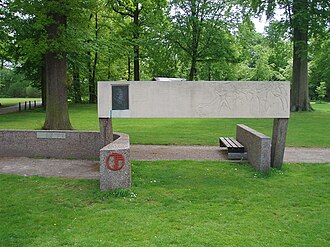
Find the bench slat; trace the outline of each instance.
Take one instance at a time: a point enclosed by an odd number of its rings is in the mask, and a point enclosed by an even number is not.
[[[235,148],[233,149],[237,148],[237,146],[231,139],[231,137],[227,138],[226,137],[227,142],[229,142],[232,148]]]
[[[244,148],[244,146],[234,138],[230,138],[232,142],[234,142],[235,143],[237,147],[242,148]]]
[[[227,149],[230,145],[226,139],[227,138],[221,137],[220,138],[220,147],[227,147]]]
[[[244,146],[235,139],[232,137],[220,137],[219,139],[220,143],[220,147],[227,147],[229,153],[230,152],[244,152]]]

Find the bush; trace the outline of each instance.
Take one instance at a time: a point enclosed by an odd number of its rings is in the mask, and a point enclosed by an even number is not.
[[[7,95],[14,98],[22,98],[26,97],[26,87],[30,86],[28,81],[18,81],[20,82],[16,82],[10,85],[8,91],[7,90]]]
[[[325,84],[325,82],[320,82],[319,86],[317,86],[315,92],[317,96],[317,100],[321,101],[324,100],[325,97],[327,92]]]
[[[27,80],[23,74],[17,72],[17,71],[10,69],[5,68],[1,70],[0,71],[0,97],[10,97],[8,98],[14,97],[18,98],[25,97],[40,97],[40,91],[35,88],[31,86],[31,81]]]
[[[35,88],[30,85],[29,86],[25,88],[26,93],[26,97],[31,98],[35,98],[40,97],[41,93],[39,92],[41,91]]]

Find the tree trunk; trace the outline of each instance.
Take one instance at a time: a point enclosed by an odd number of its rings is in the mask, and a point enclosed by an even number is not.
[[[79,68],[76,66],[74,66],[73,71],[73,79],[74,101],[76,103],[82,103],[81,87],[80,78]]]
[[[111,80],[111,55],[109,50],[108,63],[107,79],[110,80]]]
[[[131,60],[129,56],[128,57],[127,63],[128,69],[127,81],[131,81]]]
[[[45,57],[46,81],[47,84],[46,89],[46,106],[46,117],[44,127],[44,129],[63,130],[72,129],[68,113],[67,95],[66,78],[66,57],[63,53],[60,58],[58,54],[52,52],[48,52]]]
[[[138,45],[134,45],[134,81],[140,81],[140,72],[139,55],[140,57],[139,52],[140,54],[139,50],[139,46]]]
[[[212,79],[211,66],[210,62],[209,64],[208,62],[208,81],[211,81]]]
[[[96,74],[96,69],[97,59],[98,55],[96,50],[94,57],[93,64],[92,63],[92,57],[91,52],[88,52],[89,60],[88,69],[89,67],[89,84],[88,82],[89,88],[89,103],[91,104],[95,104],[96,102],[97,97],[96,96],[96,84],[95,80]]]
[[[193,55],[192,58],[191,62],[191,66],[189,76],[189,81],[192,81],[196,79],[197,73],[197,69],[196,67],[197,63],[197,59],[195,55]]]
[[[89,56],[90,60],[89,65],[89,75],[90,73],[89,80],[89,103],[91,104],[95,104],[97,99],[96,92],[96,71],[98,59],[98,52],[99,51],[95,50],[93,62],[93,65],[91,65],[91,52],[89,52]],[[95,14],[95,40],[94,42],[98,43],[98,16],[99,15]]]
[[[96,103],[97,98],[96,93],[96,72],[98,60],[98,51],[95,51],[94,58],[92,73],[92,77],[91,80],[93,89],[93,93],[92,102],[89,103]]]
[[[136,2],[135,5],[134,15],[133,19],[134,31],[133,36],[134,44],[133,48],[134,52],[134,81],[140,81],[140,62],[139,64],[140,56],[139,37],[139,15],[140,11],[139,9],[138,2]]]
[[[197,75],[197,66],[198,50],[200,33],[198,21],[198,12],[197,8],[196,1],[191,1],[192,28],[191,53],[191,66],[189,76],[189,80],[192,81],[196,79]]]
[[[46,94],[46,74],[45,61],[43,61],[43,64],[41,66],[41,85],[42,101],[42,106],[45,110],[46,108],[46,97],[47,99]]]
[[[88,74],[89,76],[88,81],[89,99],[89,103],[92,104],[96,102],[95,87],[93,77],[93,72],[92,59],[92,55],[90,51],[87,52],[88,58]]]
[[[291,97],[291,111],[310,111],[311,109],[309,96],[308,83],[308,62],[307,58],[308,52],[308,17],[305,13],[308,4],[307,0],[294,0],[293,3],[293,72],[292,76]]]
[[[69,119],[67,97],[66,74],[67,67],[66,60],[66,53],[59,51],[48,51],[45,55],[45,67],[46,89],[46,116],[44,125],[44,129],[50,129],[61,130],[72,129],[72,127]],[[55,40],[59,37],[60,29],[66,26],[66,17],[62,14],[52,13],[47,14],[55,21],[47,26],[46,30],[48,37],[49,43]]]

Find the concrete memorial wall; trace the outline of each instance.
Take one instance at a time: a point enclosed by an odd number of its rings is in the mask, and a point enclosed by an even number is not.
[[[247,150],[249,162],[258,170],[265,172],[270,171],[270,166],[281,167],[283,160],[286,132],[290,111],[290,82],[286,81],[282,82],[276,81],[259,82],[253,81],[246,82],[240,81],[152,81],[110,82],[103,81],[98,83],[98,114],[102,141],[106,147],[102,149],[100,159],[101,167],[100,171],[101,191],[116,188],[125,188],[130,186],[131,182],[128,138],[123,138],[125,146],[118,146],[119,140],[112,142],[112,118],[274,118],[273,138],[260,138],[250,131],[240,132],[239,136],[245,143]],[[115,153],[112,147],[116,147]]]
[[[147,81],[117,82],[107,82],[103,81],[98,83],[98,112],[99,118],[289,118],[290,112],[290,82],[286,81],[281,82],[277,81],[251,81],[247,82],[241,81],[198,81],[194,82],[188,81]]]

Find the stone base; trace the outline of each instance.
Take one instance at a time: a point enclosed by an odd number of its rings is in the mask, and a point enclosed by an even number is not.
[[[100,191],[107,191],[112,189],[123,188],[131,188],[131,173],[130,152],[130,148],[129,139],[128,135],[124,134],[119,134],[119,138],[114,141],[100,150]]]

